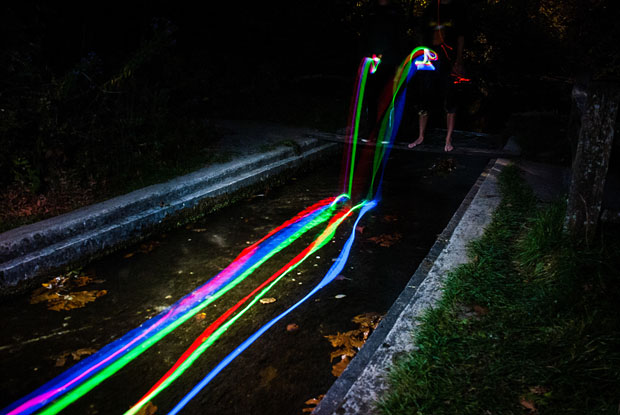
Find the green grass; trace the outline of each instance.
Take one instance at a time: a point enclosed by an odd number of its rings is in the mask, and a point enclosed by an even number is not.
[[[603,229],[598,245],[587,249],[572,245],[562,231],[564,208],[562,202],[538,209],[531,191],[523,182],[515,168],[505,169],[500,178],[503,200],[484,236],[470,246],[470,263],[458,267],[448,276],[444,296],[436,308],[426,313],[424,323],[416,334],[417,350],[398,361],[391,373],[391,389],[378,404],[382,414],[521,414],[530,412],[521,403],[532,404],[540,414],[617,414],[620,400],[620,240],[618,229]]]

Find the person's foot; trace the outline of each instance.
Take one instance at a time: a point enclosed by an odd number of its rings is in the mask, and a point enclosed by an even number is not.
[[[450,143],[446,143],[445,148],[444,146],[444,151],[447,152],[451,152],[454,148]]]
[[[417,146],[422,144],[424,140],[424,137],[419,137],[417,140],[409,144],[408,143],[408,148],[413,148]]]

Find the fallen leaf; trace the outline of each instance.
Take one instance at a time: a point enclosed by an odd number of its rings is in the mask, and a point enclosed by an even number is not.
[[[356,228],[356,231],[360,233],[360,234],[364,232],[365,227],[360,225],[359,224]]]
[[[328,335],[324,336],[331,344],[336,349],[330,353],[330,361],[334,361],[334,359],[341,359],[332,368],[332,373],[338,377],[346,367],[348,363],[357,353],[363,346],[367,340],[370,334],[377,326],[382,317],[379,313],[366,313],[355,316],[352,321],[360,326],[356,329],[341,333],[339,331],[334,335]]]
[[[79,361],[83,356],[85,356],[91,355],[96,352],[96,350],[92,348],[82,348],[70,353],[72,357],[75,361]]]
[[[131,252],[129,253],[128,253],[125,255],[124,256],[125,260],[126,259],[133,257],[135,254],[135,252]]]
[[[362,327],[367,328],[374,330],[378,325],[382,318],[382,315],[377,313],[370,312],[355,316],[351,321],[358,324]]]
[[[351,358],[347,356],[342,358],[342,360],[332,367],[332,373],[335,377],[339,377],[344,371],[350,362]]]
[[[72,271],[65,275],[56,277],[44,284],[33,292],[30,299],[30,304],[35,304],[45,302],[48,309],[53,311],[68,310],[84,307],[87,303],[95,301],[98,298],[107,294],[107,290],[70,291],[76,288],[85,286],[91,283],[101,283],[105,281],[101,280],[94,280],[90,277],[85,275],[80,275]]]
[[[340,299],[344,298],[347,296],[344,294],[339,294],[337,295],[333,298]]]
[[[299,330],[299,326],[297,324],[293,323],[286,325],[286,330],[289,332],[297,332],[295,331]]]
[[[55,362],[55,366],[57,367],[61,367],[65,365],[67,356],[68,356],[68,351],[67,354],[64,354],[58,357]]]
[[[199,233],[205,232],[208,230],[205,228],[196,228],[191,230],[194,232]]]
[[[158,408],[150,401],[140,409],[136,414],[137,415],[155,415],[157,411]]]
[[[199,321],[205,320],[206,318],[206,313],[198,313],[197,315],[196,313],[195,319]]]
[[[522,406],[530,411],[530,413],[537,413],[537,410],[535,406],[534,402],[531,401],[526,399],[527,398],[523,397],[520,400],[520,402],[521,406]]]
[[[265,387],[269,385],[271,381],[277,377],[277,373],[278,373],[276,368],[272,366],[268,366],[259,372],[260,380],[259,386],[261,387]]]
[[[64,352],[57,357],[55,361],[55,367],[61,367],[65,365],[69,356],[75,361],[80,361],[83,356],[87,356],[92,354],[96,352],[96,350],[91,348],[82,348],[75,351],[68,351]]]
[[[402,237],[401,233],[396,233],[392,235],[385,234],[369,238],[368,240],[375,243],[380,246],[385,247],[390,247],[398,242]]]
[[[316,407],[321,401],[324,397],[326,395],[322,394],[317,397],[318,398],[313,398],[306,401],[305,404],[311,406],[308,408],[304,408],[303,407],[302,412],[306,413],[310,413],[314,411]]]
[[[260,299],[260,303],[265,304],[270,304],[276,302],[276,298],[270,297],[266,298],[262,298]]]

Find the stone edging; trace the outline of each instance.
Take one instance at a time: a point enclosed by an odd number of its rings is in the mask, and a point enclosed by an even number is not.
[[[413,341],[413,331],[419,323],[418,318],[441,297],[441,284],[446,273],[455,266],[466,261],[467,244],[482,234],[500,200],[497,182],[498,174],[508,162],[503,159],[490,161],[424,259],[402,292],[371,336],[343,373],[332,386],[312,414],[319,415],[371,414],[375,412],[374,403],[388,387],[387,371],[393,361],[401,355],[415,348]],[[460,231],[465,237],[459,236]]]
[[[300,148],[281,147],[265,153],[246,156],[224,164],[208,167],[164,183],[151,186],[90,206],[0,234],[0,294],[8,294],[19,283],[58,269],[69,264],[80,262],[87,258],[94,258],[126,244],[137,241],[150,233],[164,222],[169,223],[188,211],[196,214],[201,210],[216,208],[221,199],[232,193],[257,185],[266,180],[335,152],[339,145],[322,143],[317,138],[307,138],[298,143]]]

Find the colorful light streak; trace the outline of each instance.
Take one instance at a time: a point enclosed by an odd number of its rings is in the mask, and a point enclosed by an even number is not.
[[[438,59],[437,54],[429,49],[423,49],[423,60],[416,60],[414,63],[417,70],[436,70],[432,62]]]
[[[335,208],[340,201],[345,200],[346,196],[342,195],[336,198],[328,198],[311,206],[273,230],[260,240],[248,247],[226,268],[205,284],[183,298],[166,310],[102,349],[98,352],[69,369],[64,373],[2,411],[2,415],[32,414],[61,395],[77,389],[60,399],[42,413],[55,414],[90,390],[117,371],[184,322],[237,285],[251,274],[256,268],[318,224],[313,220],[320,216],[323,221],[327,221],[332,214],[321,214]]]
[[[353,229],[336,261],[320,282],[305,296],[282,313],[263,326],[241,344],[212,370],[169,412],[169,415],[175,415],[180,411],[212,380],[227,366],[261,336],[283,318],[294,310],[335,279],[341,272],[348,259],[355,236],[356,228],[365,213],[376,206],[377,201],[370,201],[361,203],[350,210],[348,214],[352,213],[356,209],[361,208],[357,218],[353,225]]]
[[[418,47],[412,51],[399,67],[394,78],[394,82],[385,88],[391,88],[390,92],[383,95],[392,99],[384,99],[381,105],[380,110],[384,115],[381,122],[378,135],[381,139],[377,141],[377,148],[374,154],[373,166],[370,185],[367,198],[380,200],[381,194],[381,188],[386,165],[392,145],[398,131],[404,108],[408,83],[418,70],[435,70],[434,66],[431,62],[438,59],[437,53],[425,47]],[[375,191],[375,181],[378,175],[379,180]],[[422,62],[416,59],[423,56]]]
[[[167,387],[185,371],[201,355],[233,324],[265,295],[272,288],[283,278],[331,240],[339,225],[355,210],[361,207],[361,204],[347,211],[340,212],[332,218],[324,231],[309,245],[284,266],[213,322],[191,345],[164,376],[148,391],[146,395],[123,415],[133,415],[144,405]],[[257,295],[247,306],[224,325],[220,327],[230,316],[248,300]]]
[[[345,176],[343,183],[348,183],[348,188],[344,189],[349,197],[351,197],[357,148],[359,126],[363,105],[363,99],[369,73],[374,75],[381,60],[373,54],[372,58],[365,57],[361,63],[358,70],[358,79],[354,103],[352,106],[353,110],[350,120],[348,143],[347,157],[345,166],[345,172],[348,176],[348,180]]]
[[[126,414],[133,414],[175,380],[235,322],[287,274],[331,240],[340,224],[356,210],[360,210],[350,235],[336,261],[322,280],[304,297],[277,317],[262,327],[221,362],[174,407],[170,414],[176,414],[225,367],[271,327],[332,281],[346,264],[355,236],[355,228],[366,212],[378,204],[383,174],[389,153],[381,142],[388,138],[391,144],[398,129],[403,108],[406,85],[416,70],[435,70],[431,61],[437,59],[436,53],[424,48],[416,48],[400,67],[391,89],[392,100],[385,102],[382,121],[378,136],[384,138],[378,142],[375,154],[368,200],[346,211],[338,211],[340,203],[350,198],[353,184],[359,124],[367,77],[375,72],[380,62],[379,57],[365,58],[360,65],[349,135],[344,184],[349,186],[343,195],[318,202],[276,228],[246,249],[223,271],[164,311],[88,358],[75,365],[64,373],[2,411],[2,415],[25,415],[41,410],[40,414],[54,415],[115,373],[201,310],[240,283],[271,257],[291,244],[308,231],[328,221],[326,228],[314,241],[279,270],[211,324],[192,344],[169,371]],[[376,192],[372,198],[375,178],[381,172]],[[251,298],[253,298],[239,313],[233,314]],[[423,60],[414,60],[422,55]]]
[[[355,238],[355,229],[365,212],[378,204],[376,199],[368,204],[364,202],[360,206],[362,210],[355,223],[352,232],[336,262],[320,283],[308,294],[277,317],[266,324],[251,336],[224,359],[169,412],[170,415],[176,414],[230,363],[271,327],[334,279],[342,269],[348,258],[352,244]],[[437,60],[436,53],[425,48],[418,48],[412,52],[399,69],[395,78],[392,94],[392,99],[387,109],[387,113],[383,120],[379,136],[385,138],[389,137],[391,143],[397,132],[404,107],[404,101],[406,94],[406,85],[417,70],[434,70],[431,60]],[[377,192],[379,194],[388,153],[384,150],[379,142],[375,155],[375,164],[373,168],[373,176],[369,193],[372,192],[372,184],[377,173],[379,164],[376,160],[382,160],[382,166],[381,177]],[[368,57],[361,66],[358,93],[363,94],[365,82],[364,78],[368,75]],[[362,99],[358,96],[356,100],[356,112],[355,123],[351,129],[352,137],[356,137],[359,120],[360,103]],[[351,192],[355,157],[355,144],[353,145],[348,196]],[[154,395],[146,395],[141,401],[142,406],[147,403]],[[187,364],[183,371],[192,364],[189,359],[179,365],[182,366]],[[418,56],[424,56],[424,61],[414,61]],[[136,412],[129,412],[124,415],[130,415]],[[167,375],[175,373],[169,371]],[[396,109],[396,117],[393,116]],[[255,297],[254,302],[259,300]],[[228,324],[233,324],[231,320]]]

